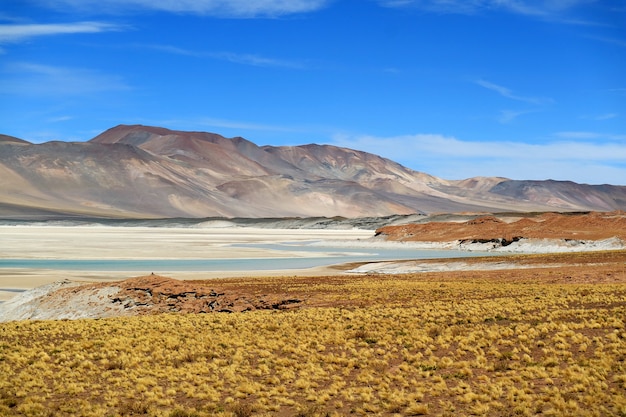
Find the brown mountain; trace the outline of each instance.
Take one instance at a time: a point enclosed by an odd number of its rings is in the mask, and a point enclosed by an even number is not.
[[[21,143],[25,144],[29,143],[26,141],[12,136],[1,134],[0,135],[0,143],[5,142]]]
[[[176,217],[242,217],[335,216],[354,217],[417,213],[479,211],[562,211],[589,210],[606,211],[626,208],[626,187],[606,185],[597,186],[555,181],[514,181],[503,178],[474,178],[458,181],[449,181],[411,170],[387,159],[366,152],[326,145],[280,146],[259,146],[242,138],[225,138],[213,133],[176,131],[155,127],[121,125],[108,130],[88,142],[51,142],[35,144],[0,134],[0,217],[31,216]]]

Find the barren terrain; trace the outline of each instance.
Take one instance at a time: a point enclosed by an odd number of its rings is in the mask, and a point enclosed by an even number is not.
[[[34,320],[0,323],[0,415],[91,416],[323,416],[366,415],[395,416],[425,415],[430,416],[626,416],[626,250],[542,254],[523,254],[467,259],[465,270],[400,274],[345,274],[361,265],[342,265],[333,274],[313,277],[285,276],[185,281],[151,275],[115,282],[80,285],[61,283],[42,297],[36,309],[61,313],[74,320]],[[491,239],[512,236],[558,239],[624,238],[623,212],[585,215],[543,215],[530,220],[479,218],[471,221],[422,225],[429,239]],[[391,237],[410,237],[421,225],[400,226]],[[422,264],[451,264],[459,260],[432,260]],[[488,264],[507,264],[508,269],[487,269]],[[471,270],[470,265],[481,265],[480,270]],[[79,317],[102,317],[96,320]]]
[[[357,415],[500,416],[620,416],[626,411],[626,251],[520,257],[538,268],[501,271],[459,271],[451,273],[265,278],[177,282],[153,275],[104,286],[96,283],[91,289],[119,287],[108,301],[140,316],[106,318],[99,320],[23,321],[0,323],[0,415],[110,416],[332,416]],[[184,314],[190,312],[211,312],[210,303],[222,299],[236,313]],[[70,300],[72,287],[61,291]],[[559,267],[541,267],[546,263],[563,265]]]

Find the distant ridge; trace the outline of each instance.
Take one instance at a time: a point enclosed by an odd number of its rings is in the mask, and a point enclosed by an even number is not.
[[[120,125],[106,131],[87,142],[51,142],[37,144],[0,134],[0,218],[16,217],[75,216],[119,218],[226,217],[367,217],[400,214],[446,212],[559,211],[609,211],[626,209],[626,186],[588,185],[565,181],[521,181],[490,177],[479,177],[462,180],[446,180],[412,170],[392,161],[370,153],[328,145],[275,146],[259,146],[243,138],[226,138],[215,133],[175,131],[163,128],[137,125]]]
[[[0,143],[5,142],[10,142],[17,143],[28,144],[30,143],[26,141],[12,136],[1,134],[0,135]]]

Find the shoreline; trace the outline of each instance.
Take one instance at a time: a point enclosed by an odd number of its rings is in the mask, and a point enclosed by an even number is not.
[[[284,242],[325,241],[356,241],[369,238],[375,233],[371,230],[354,229],[344,230],[314,229],[274,229],[247,227],[190,228],[176,227],[107,226],[21,225],[0,225],[0,259],[110,259],[146,260],[155,259],[230,259],[288,257],[312,257],[317,254],[301,251],[296,247],[291,251],[281,251],[264,248],[232,246],[240,244],[268,244]],[[5,301],[16,295],[16,290],[26,290],[66,279],[78,282],[112,282],[147,274],[153,271],[105,271],[59,270],[31,268],[0,268],[0,301]],[[343,273],[330,265],[303,269],[277,269],[257,271],[244,270],[238,271],[174,271],[168,274],[173,278],[188,280],[291,275],[306,276],[338,274]]]
[[[386,248],[452,250],[449,258],[430,259],[345,262],[308,268],[290,269],[207,271],[131,271],[125,270],[113,271],[22,268],[0,268],[0,302],[7,301],[21,291],[63,280],[85,283],[118,281],[155,272],[181,280],[195,280],[257,277],[300,276],[305,277],[353,274],[394,274],[503,268],[519,268],[507,261],[508,255],[538,253],[556,253],[624,249],[624,242],[617,238],[591,242],[569,240],[527,239],[502,247],[493,247],[493,243],[425,242],[408,242],[386,241],[374,237],[374,231],[358,229],[276,229],[245,227],[207,228],[167,228],[110,226],[4,226],[0,225],[0,259],[127,259],[131,260],[170,259],[270,259],[274,257],[314,257],[321,253],[302,251],[296,246],[291,250],[275,250],[270,247],[254,247],[255,244],[263,245],[290,242],[296,243],[311,242],[315,245],[331,245],[335,247],[374,249]],[[498,259],[481,264],[455,256],[459,249],[470,252],[475,251],[492,252]]]
[[[247,257],[267,258],[277,254],[284,256],[285,252],[251,247],[232,247],[238,244],[258,244],[291,241],[295,242],[321,240],[351,240],[366,239],[373,236],[373,230],[273,229],[246,227],[212,228],[172,228],[109,226],[0,226],[0,258],[7,259],[157,259],[236,259]],[[297,256],[304,256],[301,252]]]
[[[135,271],[86,271],[25,269],[17,271],[13,270],[4,271],[0,269],[0,304],[23,292],[45,285],[64,280],[83,284],[115,282],[146,275],[147,274]],[[333,265],[304,269],[282,270],[246,271],[208,271],[194,272],[180,271],[166,272],[162,274],[174,279],[188,281],[213,279],[215,280],[237,278],[274,277],[291,276],[306,277],[340,275],[344,274],[343,270]]]

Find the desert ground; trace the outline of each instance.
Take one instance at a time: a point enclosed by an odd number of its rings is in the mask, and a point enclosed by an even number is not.
[[[539,416],[621,416],[626,415],[626,251],[522,256],[519,261],[537,265],[533,268],[519,269],[346,276],[239,278],[199,281],[179,281],[153,275],[99,286],[119,286],[113,301],[143,314],[98,319],[13,321],[0,324],[0,416],[160,416],[164,417],[319,416]],[[241,312],[201,314],[198,308],[214,296],[231,303]],[[75,289],[69,287],[63,294],[70,297]]]
[[[394,266],[395,274],[367,264],[338,265],[311,276],[297,274],[213,279],[178,280],[153,274],[120,281],[95,278],[96,283],[62,288],[46,297],[45,308],[71,311],[77,299],[84,302],[79,309],[93,309],[106,304],[108,314],[97,319],[8,321],[0,324],[0,416],[120,416],[145,415],[169,417],[316,416],[374,415],[379,416],[626,416],[626,249],[590,250],[592,240],[579,240],[571,252],[570,219],[562,223],[550,216],[551,247],[540,234],[527,238],[517,231],[511,236],[542,241],[544,248],[566,245],[569,251],[543,254],[511,253],[500,256],[459,260],[405,261]],[[102,229],[99,236],[80,237],[84,255],[100,244],[105,256],[141,256],[146,244],[163,231],[152,231],[119,244],[128,251],[108,246],[115,240]],[[489,234],[452,237],[502,244],[502,228],[521,220],[523,227],[540,230],[526,219],[501,221],[485,218],[426,227],[435,229],[470,228],[486,223]],[[594,241],[622,237],[622,212],[577,218],[581,233],[595,223]],[[48,241],[32,253],[33,257],[52,252],[66,257],[73,244]],[[168,253],[188,254],[184,247],[199,239],[170,236],[173,250],[147,251],[161,257]],[[386,239],[414,238],[419,225],[386,233]],[[39,234],[13,234],[10,241],[23,248]],[[345,239],[364,239],[361,230]],[[322,231],[336,239],[344,232]],[[563,240],[554,231],[560,223]],[[213,243],[219,252],[223,241]],[[258,239],[244,234],[242,240]]]

